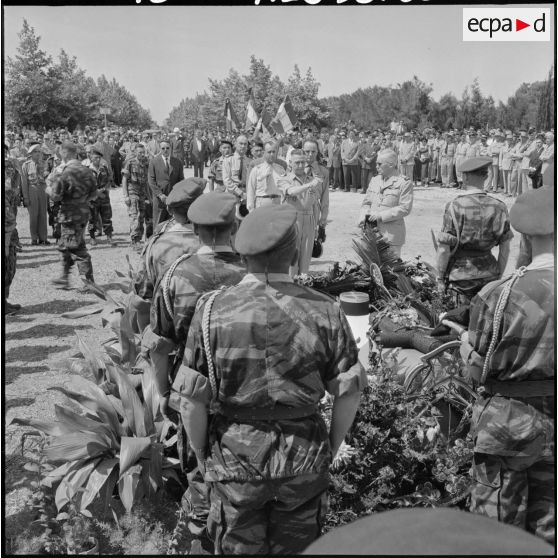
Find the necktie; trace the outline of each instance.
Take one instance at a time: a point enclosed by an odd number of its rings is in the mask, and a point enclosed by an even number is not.
[[[242,157],[240,157],[239,176],[239,181],[242,182],[243,172],[244,162],[244,158]]]
[[[169,162],[167,158],[165,156],[164,160],[165,162],[165,167],[168,174],[169,172]]]

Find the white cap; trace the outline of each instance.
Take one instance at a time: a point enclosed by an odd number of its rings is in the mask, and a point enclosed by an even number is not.
[[[180,129],[177,127],[175,127],[173,131],[175,133],[180,132]]]
[[[28,150],[28,154],[30,154],[37,150],[41,149],[42,145],[38,143],[34,143],[36,144],[31,145]]]

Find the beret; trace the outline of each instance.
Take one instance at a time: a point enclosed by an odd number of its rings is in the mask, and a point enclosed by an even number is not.
[[[230,224],[234,222],[235,218],[235,211],[237,200],[235,195],[224,192],[210,192],[197,198],[190,207],[187,215],[189,220],[193,223],[204,226],[217,226]]]
[[[37,150],[40,150],[42,146],[38,143],[32,143],[28,149],[28,154],[30,154]]]
[[[96,148],[92,148],[90,152],[92,153],[90,154],[95,154],[101,157],[105,156],[104,155],[100,150]]]
[[[293,238],[296,239],[297,230],[296,226],[297,216],[296,210],[288,204],[264,206],[255,209],[242,221],[235,239],[235,248],[238,253],[247,256],[253,256],[270,251],[281,246]]]
[[[191,203],[200,196],[202,195],[207,181],[201,178],[189,178],[176,183],[173,187],[166,200],[166,205],[169,207],[176,207]]]
[[[332,530],[306,548],[302,554],[326,554],[349,555],[353,554],[410,556],[415,555],[515,555],[519,556],[536,555],[554,555],[554,547],[540,538],[517,527],[505,524],[481,515],[448,508],[440,509],[415,508],[393,510],[377,513]]]
[[[512,227],[519,232],[527,235],[536,236],[542,236],[554,233],[554,188],[546,187],[531,190],[519,196],[510,210],[510,222]]]
[[[492,159],[489,157],[480,156],[467,159],[463,162],[457,170],[462,173],[473,172],[484,168],[492,164]]]

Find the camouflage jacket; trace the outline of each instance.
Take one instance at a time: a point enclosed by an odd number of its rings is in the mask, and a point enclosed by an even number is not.
[[[217,247],[215,252],[204,246],[195,254],[186,259],[179,264],[171,275],[169,269],[159,280],[155,287],[151,309],[149,338],[144,338],[143,343],[146,348],[153,349],[165,346],[169,348],[169,352],[185,345],[189,328],[195,309],[198,298],[204,293],[220,287],[224,285],[229,286],[237,284],[245,274],[244,266],[241,265],[240,257],[234,253],[230,247]],[[167,279],[170,279],[168,283],[168,300],[171,305],[167,308],[164,293]]]
[[[506,206],[503,202],[479,190],[474,190],[469,193],[458,195],[454,200],[447,203],[443,217],[442,230],[438,235],[438,242],[454,248],[459,242],[459,247],[452,258],[448,267],[449,281],[475,280],[481,279],[486,283],[499,277],[499,270],[496,258],[492,255],[491,250],[500,244],[513,238]],[[457,231],[450,209],[452,204],[458,229]]]
[[[503,316],[500,335],[491,359],[487,379],[502,381],[525,381],[554,379],[556,366],[554,336],[556,326],[554,280],[554,267],[550,268],[527,270],[524,276],[517,279],[513,286]],[[476,438],[475,451],[490,454],[509,456],[530,456],[537,452],[552,456],[554,449],[554,397],[541,397],[529,399],[529,405],[523,400],[499,396],[479,397],[475,405],[473,423]],[[469,342],[482,357],[486,355],[491,341],[495,309],[500,294],[508,281],[504,279],[487,284],[472,301],[469,328]],[[536,257],[531,266],[536,267]]]
[[[111,184],[109,168],[106,164],[101,163],[100,167],[97,170],[89,161],[87,162],[83,161],[82,164],[86,167],[90,169],[95,175],[96,179],[96,187],[98,191],[98,199],[105,199],[109,197],[110,185]]]
[[[76,160],[72,160],[57,167],[49,176],[48,180],[52,182],[50,198],[55,202],[60,202],[60,206],[57,221],[61,224],[69,226],[86,224],[90,216],[89,201],[96,198],[97,192],[97,182],[94,173]]]
[[[210,346],[218,381],[217,403],[247,408],[272,408],[276,403],[294,407],[317,405],[326,391],[336,396],[362,391],[366,383],[366,376],[358,358],[358,350],[346,318],[339,304],[326,295],[306,287],[294,284],[288,275],[269,274],[269,286],[263,276],[248,274],[239,284],[224,291],[215,299],[211,313]],[[293,420],[235,422],[220,414],[213,415],[209,429],[209,457],[206,463],[206,481],[238,481],[279,478],[327,471],[331,461],[331,452],[326,425],[320,413],[305,418]],[[210,404],[211,392],[202,333],[202,317],[208,294],[200,299],[190,329],[181,368],[174,386],[190,397]]]
[[[142,266],[134,281],[134,287],[136,294],[147,300],[153,299],[154,287],[160,278],[172,263],[183,254],[195,252],[199,246],[198,238],[194,233],[191,225],[179,225],[173,218],[158,225],[154,233],[146,244],[142,254]]]
[[[146,156],[142,161],[135,155],[134,155],[125,160],[122,170],[122,174],[128,177],[128,193],[134,195],[147,196],[149,192],[148,181],[148,176],[149,160]]]

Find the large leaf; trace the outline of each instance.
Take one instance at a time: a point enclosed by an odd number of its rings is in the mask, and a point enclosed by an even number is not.
[[[118,483],[118,486],[120,498],[127,512],[130,512],[133,506],[134,502],[139,500],[141,496],[141,465],[136,465],[127,471],[120,479]]]
[[[115,379],[118,386],[120,397],[125,415],[132,432],[135,436],[142,437],[146,436],[144,410],[138,395],[135,389],[129,380],[126,374],[117,367],[112,365],[107,364],[107,368],[110,368],[111,377]]]
[[[97,384],[101,382],[104,378],[104,372],[105,366],[103,361],[97,353],[97,352],[91,349],[80,335],[76,331],[76,336],[78,339],[78,347],[85,359],[89,364],[92,372]]]
[[[51,471],[42,479],[41,484],[50,488],[55,484],[61,481],[67,474],[76,469],[82,466],[85,462],[85,460],[76,460],[78,461],[67,462],[63,464],[55,469]]]
[[[68,474],[60,483],[56,491],[55,499],[58,512],[77,494],[79,490],[87,481],[92,472],[101,460],[99,459],[94,459]]]
[[[52,421],[44,421],[14,417],[9,423],[8,425],[13,424],[23,426],[28,426],[36,429],[50,436],[60,436],[73,432],[64,424]]]
[[[130,311],[128,307],[122,316],[120,322],[120,342],[122,349],[122,359],[124,362],[135,363],[139,351],[136,342],[136,337],[130,319]]]
[[[92,472],[84,489],[80,505],[81,511],[87,508],[99,494],[104,485],[109,479],[114,469],[119,463],[119,459],[115,458],[103,459]]]
[[[155,434],[156,430],[154,422],[159,413],[159,395],[153,377],[150,365],[145,359],[140,358],[141,363],[140,365],[143,370],[141,377],[141,381],[145,412],[145,419],[146,433],[149,435]]]
[[[66,312],[60,315],[61,317],[69,319],[77,319],[88,316],[100,313],[103,311],[103,307],[97,306],[92,306],[92,307]]]
[[[118,448],[118,441],[119,433],[111,430],[109,425],[95,420],[86,416],[78,414],[64,407],[55,404],[55,415],[60,422],[65,424],[75,432],[76,430],[82,432],[94,432],[104,434],[113,442],[113,446],[116,451]]]
[[[120,461],[120,475],[121,477],[133,466],[137,464],[141,457],[147,456],[147,451],[152,443],[150,437],[130,437],[124,436],[121,438]]]
[[[163,455],[163,445],[158,443],[153,443],[151,446],[148,458],[142,461],[142,478],[144,486],[145,495],[149,497],[155,494],[163,485],[162,467]]]
[[[88,433],[79,432],[54,438],[50,445],[45,450],[45,455],[50,462],[62,462],[73,461],[83,459],[91,459],[108,453],[112,450],[110,441],[106,436],[99,433],[88,432]]]

